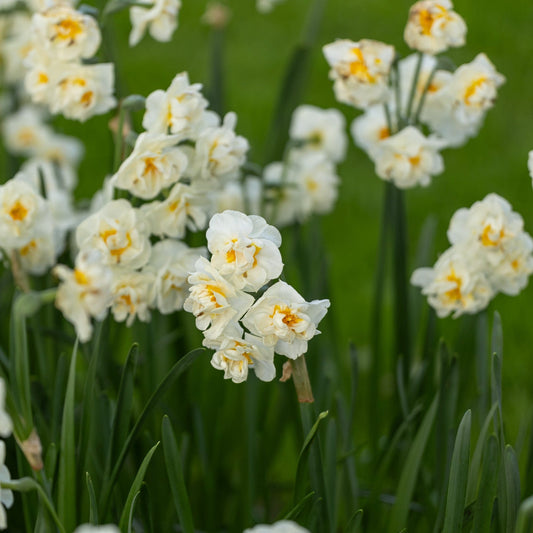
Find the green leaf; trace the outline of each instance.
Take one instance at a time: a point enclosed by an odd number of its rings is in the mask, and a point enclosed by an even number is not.
[[[194,527],[192,513],[185,483],[184,475],[179,451],[170,420],[168,416],[164,416],[162,423],[162,434],[163,448],[166,467],[175,506],[179,519],[180,526],[184,533],[194,533]]]
[[[463,515],[465,506],[470,450],[471,416],[471,411],[467,410],[459,426],[455,442],[451,465],[446,509],[445,513],[443,533],[456,533],[462,529]]]
[[[347,533],[358,533],[361,529],[362,522],[364,511],[363,513],[363,509],[357,509],[350,518],[346,526],[343,531]]]
[[[60,446],[58,487],[57,491],[58,497],[58,514],[60,519],[68,531],[72,531],[77,525],[76,514],[76,465],[75,442],[75,421],[74,417],[75,401],[76,364],[78,349],[78,341],[76,341],[72,355],[65,397],[62,421]]]
[[[89,498],[89,510],[90,508],[89,522],[92,524],[98,524],[98,510],[94,488],[90,474],[86,471],[86,482]]]
[[[483,464],[477,499],[475,503],[474,520],[472,533],[485,533],[490,531],[492,513],[494,501],[497,496],[497,487],[499,475],[500,450],[498,441],[495,435],[491,435],[484,441]]]
[[[187,370],[191,365],[206,349],[200,348],[190,352],[180,359],[170,370],[158,386],[146,404],[124,444],[118,457],[114,464],[113,469],[102,491],[102,495],[99,508],[103,509],[102,516],[106,516],[108,507],[110,503],[109,498],[112,489],[116,481],[119,472],[134,440],[137,436],[143,424],[148,416],[153,410],[177,378]]]
[[[497,353],[501,358],[503,355],[503,334],[502,327],[501,318],[498,312],[494,313],[492,332],[491,341],[491,349],[492,353]]]
[[[135,499],[139,492],[152,457],[159,445],[159,441],[151,448],[144,458],[132,484],[123,509],[119,523],[119,528],[123,533],[127,533],[129,528],[130,515],[132,511]]]
[[[135,533],[133,530],[133,521],[134,511],[137,500],[138,499],[140,495],[140,491],[138,491],[135,495],[132,502],[129,516],[128,521],[128,527],[127,529],[128,533]]]
[[[283,518],[285,520],[292,520],[297,518],[303,515],[306,516],[306,511],[308,514],[311,504],[316,504],[315,492],[313,491],[303,497]]]
[[[294,502],[295,504],[302,499],[306,485],[306,479],[307,475],[306,472],[308,464],[310,449],[311,445],[315,438],[321,421],[328,416],[328,411],[321,412],[307,435],[299,455],[295,481],[295,487]]]
[[[520,505],[516,526],[515,533],[531,533],[533,530],[533,495],[527,499]]]
[[[396,499],[391,512],[388,531],[391,533],[396,533],[406,526],[408,513],[422,459],[434,422],[437,409],[438,393],[433,400],[425,416],[410,448],[402,471],[396,495]]]
[[[496,402],[491,408],[485,419],[476,444],[470,465],[468,480],[466,502],[471,503],[476,497],[477,486],[481,464],[482,456],[489,431],[499,405]]]
[[[517,458],[513,448],[509,445],[506,445],[504,453],[505,485],[506,485],[506,533],[513,533],[514,531],[520,504],[521,494],[520,476]]]

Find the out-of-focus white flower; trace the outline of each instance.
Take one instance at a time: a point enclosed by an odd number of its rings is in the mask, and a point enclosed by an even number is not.
[[[53,135],[53,131],[44,123],[42,110],[30,105],[24,106],[14,113],[6,117],[2,125],[2,132],[7,149],[14,155],[33,156],[40,152],[47,141],[48,137]]]
[[[20,179],[13,179],[0,186],[0,246],[4,249],[12,249],[19,248],[27,244],[33,238],[39,225],[46,221],[45,200],[33,190],[33,188]]]
[[[56,305],[62,312],[66,319],[70,321],[74,326],[81,342],[86,342],[91,338],[92,332],[91,316],[101,321],[107,313],[107,309],[111,302],[111,293],[112,273],[111,269],[102,263],[102,254],[94,249],[78,254],[74,271],[63,265],[59,265],[54,268],[54,274],[61,280],[56,297]]]
[[[111,524],[96,526],[89,524],[83,524],[76,528],[75,533],[119,533],[119,530],[117,526]]]
[[[338,163],[345,158],[347,141],[345,131],[345,118],[337,109],[329,109],[325,110],[311,105],[301,105],[294,111],[291,122],[290,129],[290,136],[292,140],[303,143],[303,150],[321,151],[325,153],[333,162]]]
[[[211,210],[211,201],[208,195],[208,188],[199,183],[194,182],[190,185],[179,183],[173,186],[167,199],[161,202],[153,202],[145,205],[140,209],[149,221],[152,233],[156,235],[182,238],[185,234],[187,228],[193,231],[206,228],[208,218],[208,214]]]
[[[523,231],[523,218],[517,213],[512,211],[511,205],[503,198],[496,194],[489,194],[481,201],[474,203],[470,209],[463,208],[457,211],[452,217],[448,231],[448,238],[453,245],[459,245],[466,249],[486,263],[485,272],[495,291],[499,291],[512,295],[516,294],[527,285],[529,275],[533,270],[533,239]]]
[[[10,436],[13,429],[13,425],[12,420],[8,413],[6,412],[5,407],[6,390],[5,381],[0,377],[0,437],[6,438]]]
[[[528,169],[530,176],[532,179],[533,181],[533,150],[528,153]]]
[[[187,157],[181,149],[176,146],[180,139],[179,136],[157,135],[151,135],[145,132],[137,138],[134,149],[130,155],[121,165],[114,177],[116,188],[127,190],[135,196],[145,199],[151,199],[157,196],[162,190],[178,181],[182,176],[188,162]]]
[[[258,337],[246,333],[244,339],[231,337],[227,337],[222,340],[220,347],[212,356],[211,363],[214,368],[224,371],[224,379],[230,379],[235,383],[240,383],[247,380],[248,373],[248,369],[252,368],[259,379],[263,381],[273,381],[276,372],[273,360],[274,358],[274,351],[272,347],[265,346]]]
[[[430,183],[431,176],[440,174],[444,169],[443,159],[438,150],[445,147],[446,143],[438,138],[426,137],[415,127],[408,126],[396,134],[382,141],[375,152],[376,172],[378,176],[387,181],[392,181],[398,188],[409,188],[419,184],[425,186]]]
[[[246,200],[244,188],[240,181],[229,181],[223,185],[221,189],[213,191],[212,195],[214,211],[218,213],[229,210],[244,212],[246,211]]]
[[[52,224],[39,230],[35,236],[25,245],[18,250],[19,257],[21,266],[24,271],[34,275],[42,275],[56,263],[56,245],[54,239]]]
[[[323,47],[325,57],[331,67],[330,79],[334,80],[334,89],[336,97],[339,101],[356,107],[365,108],[371,105],[385,102],[389,96],[388,79],[395,52],[392,46],[376,41],[365,39],[355,42],[346,39],[338,40]]]
[[[194,265],[200,256],[207,256],[206,248],[190,248],[185,244],[179,241],[171,239],[167,239],[158,242],[153,246],[150,260],[143,270],[151,272],[155,275],[153,303],[162,314],[168,314],[181,309],[188,292],[189,287],[187,280],[190,272],[194,271]]]
[[[55,61],[45,52],[40,48],[33,48],[26,58],[24,63],[27,69],[24,79],[24,87],[31,99],[33,103],[41,103],[46,104],[50,101],[52,90],[56,81],[57,70]]]
[[[100,250],[103,256],[102,260],[105,264],[122,266],[134,269],[144,266],[148,261],[151,251],[151,247],[149,239],[149,227],[140,211],[133,208],[127,200],[119,199],[108,203],[101,209],[83,221],[78,227],[76,233],[76,241],[80,250]]]
[[[149,0],[142,3],[146,3],[146,7],[135,6],[130,8],[130,17],[132,28],[129,38],[129,46],[135,46],[141,40],[147,30],[152,38],[158,41],[165,42],[170,41],[175,30],[178,24],[178,13],[181,6],[181,0]]]
[[[450,248],[440,256],[433,268],[420,268],[414,271],[411,278],[411,283],[422,288],[422,293],[428,297],[428,302],[435,310],[440,318],[445,317],[452,313],[455,319],[463,313],[474,314],[486,307],[493,296],[494,292],[477,258],[472,255],[467,247],[457,245]]]
[[[13,504],[14,500],[13,492],[9,489],[0,488],[0,529],[7,529],[7,521],[6,508],[10,508]],[[0,440],[0,481],[7,482],[11,481],[11,475],[5,463],[6,450],[4,442]]]
[[[295,359],[307,351],[307,342],[318,333],[317,325],[325,315],[330,305],[329,300],[315,300],[307,303],[296,290],[285,282],[279,281],[268,289],[254,304],[246,314],[242,321],[245,327],[252,333],[260,337],[265,345],[274,347],[275,351],[290,358]]]
[[[183,72],[176,75],[167,91],[157,90],[151,93],[146,99],[146,112],[143,118],[142,126],[149,132],[165,134],[169,131],[173,134],[181,134],[185,137],[195,138],[199,130],[199,126],[203,123],[203,119],[208,103],[201,93],[202,84],[190,84],[187,72]]]
[[[249,291],[257,291],[269,281],[278,277],[282,273],[283,265],[279,248],[281,244],[281,236],[279,232],[274,226],[268,225],[262,217],[252,215],[248,216],[236,211],[225,211],[212,217],[206,233],[208,248],[212,255],[211,261],[213,266],[225,277],[233,283],[237,288]]]
[[[34,14],[32,20],[32,28],[36,46],[50,54],[59,61],[73,61],[93,57],[100,45],[101,35],[97,23],[93,17],[75,10],[67,4],[58,4],[44,11]]]
[[[277,4],[285,0],[256,0],[256,6],[258,11],[262,13],[267,13],[271,11],[274,7]]]
[[[494,66],[485,54],[479,54],[472,62],[462,65],[450,76],[448,81],[434,96],[430,104],[423,114],[423,119],[435,133],[446,139],[450,146],[460,146],[470,137],[476,134],[481,125],[487,110],[491,108],[497,95],[497,89],[505,82],[505,78],[497,72]]]
[[[113,95],[114,89],[114,65],[110,63],[104,63],[89,65],[84,65],[72,63],[66,63],[54,67],[62,71],[57,75],[57,82],[52,91],[49,105],[52,113],[61,113],[67,118],[78,120],[82,122],[95,115],[102,114],[115,107],[116,101]]]
[[[202,257],[195,263],[195,271],[189,276],[188,281],[191,286],[189,295],[184,304],[184,309],[196,316],[196,327],[203,332],[208,344],[218,340],[223,336],[227,336],[234,333],[237,328],[235,324],[251,306],[254,300],[253,296],[237,289],[216,270],[207,259]]]
[[[127,268],[115,268],[113,271],[113,282],[111,288],[112,296],[111,311],[115,320],[118,322],[126,321],[128,327],[132,325],[137,316],[142,322],[148,322],[150,319],[150,312],[149,307],[153,299],[153,294],[155,278],[154,274],[147,271],[139,272],[131,270]]]
[[[272,219],[276,226],[281,227],[291,224],[302,219],[300,196],[300,189],[294,185],[288,185],[295,180],[291,175],[295,170],[289,162],[285,163],[275,162],[265,166],[263,173],[263,180],[264,184],[271,188],[268,192],[269,205],[267,205],[267,214],[269,219]]]
[[[451,47],[459,47],[464,45],[467,28],[463,19],[453,9],[451,0],[423,0],[414,4],[409,11],[409,18],[404,33],[404,38],[408,46],[413,49],[429,54],[437,54]]]
[[[28,14],[20,12],[10,17],[9,29],[7,38],[3,41],[0,50],[2,55],[5,81],[9,83],[15,83],[23,79],[26,73],[26,69],[24,65],[25,60],[33,49],[33,34],[31,30],[31,18]]]
[[[71,191],[76,185],[76,179],[71,179],[74,177],[72,172],[68,172],[67,167],[73,168],[77,167],[84,154],[84,144],[78,139],[70,136],[53,133],[44,139],[44,143],[39,146],[37,155],[58,164],[62,167],[63,185]],[[67,172],[70,176],[66,176]]]
[[[244,137],[236,135],[234,130],[237,122],[237,117],[235,113],[231,112],[226,114],[221,126],[207,128],[200,133],[197,139],[194,154],[194,159],[191,165],[190,173],[193,178],[204,179],[216,178],[221,179],[230,179],[236,176],[240,167],[246,161],[246,154],[249,148],[249,143]]]
[[[385,111],[382,105],[375,105],[366,109],[364,113],[355,119],[352,123],[350,128],[355,144],[361,148],[373,159],[375,155],[379,143],[390,136],[391,132],[387,122]]]
[[[245,529],[244,533],[310,533],[308,530],[300,526],[294,522],[286,520],[282,520],[275,523],[271,525],[267,525],[261,524],[249,529]]]

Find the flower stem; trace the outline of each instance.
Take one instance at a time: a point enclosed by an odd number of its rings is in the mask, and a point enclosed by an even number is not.
[[[297,393],[299,403],[313,403],[314,399],[308,373],[305,359],[305,355],[302,355],[295,360],[291,360],[293,382]]]
[[[418,52],[418,58],[412,82],[405,118],[407,124],[411,124],[411,115],[413,107],[419,78],[423,59],[423,53]]]
[[[428,92],[433,80],[437,70],[437,66],[435,66],[431,72],[426,83],[417,108],[413,118],[413,124],[416,125],[418,124],[425,102]]]

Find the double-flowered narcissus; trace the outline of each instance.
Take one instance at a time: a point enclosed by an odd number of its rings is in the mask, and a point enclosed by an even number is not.
[[[195,271],[189,276],[190,292],[183,308],[196,316],[196,325],[204,334],[204,345],[215,350],[211,363],[216,368],[224,371],[225,377],[237,383],[246,380],[250,367],[260,380],[269,381],[275,378],[274,352],[295,359],[307,352],[307,342],[318,333],[317,325],[325,315],[329,306],[329,300],[307,302],[298,292],[285,282],[279,281],[269,286],[272,281],[282,274],[283,265],[279,249],[281,237],[277,229],[258,216],[248,216],[236,211],[227,210],[212,217],[206,235],[211,259],[200,258],[195,265]]]
[[[527,285],[529,277],[533,271],[533,239],[524,230],[522,217],[512,209],[508,202],[496,194],[490,194],[484,199],[474,204],[470,209],[462,208],[453,215],[448,231],[448,238],[452,246],[442,254],[433,268],[419,268],[413,274],[411,280],[413,284],[422,287],[422,293],[428,296],[428,301],[441,318],[453,313],[454,318],[464,313],[475,313],[485,308],[493,297],[499,292],[510,295],[516,295]]]

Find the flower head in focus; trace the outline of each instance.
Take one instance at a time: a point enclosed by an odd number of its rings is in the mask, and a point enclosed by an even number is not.
[[[388,82],[390,70],[395,54],[394,47],[377,41],[364,39],[357,42],[344,39],[325,45],[322,50],[331,68],[330,77],[334,82],[334,91],[338,101],[360,108],[365,108],[371,105],[385,102],[389,96]]]
[[[409,47],[418,51],[433,55],[444,51],[450,47],[459,47],[464,45],[467,28],[463,19],[453,9],[451,0],[423,0],[416,3],[411,7],[407,24],[404,33],[404,39]]]

